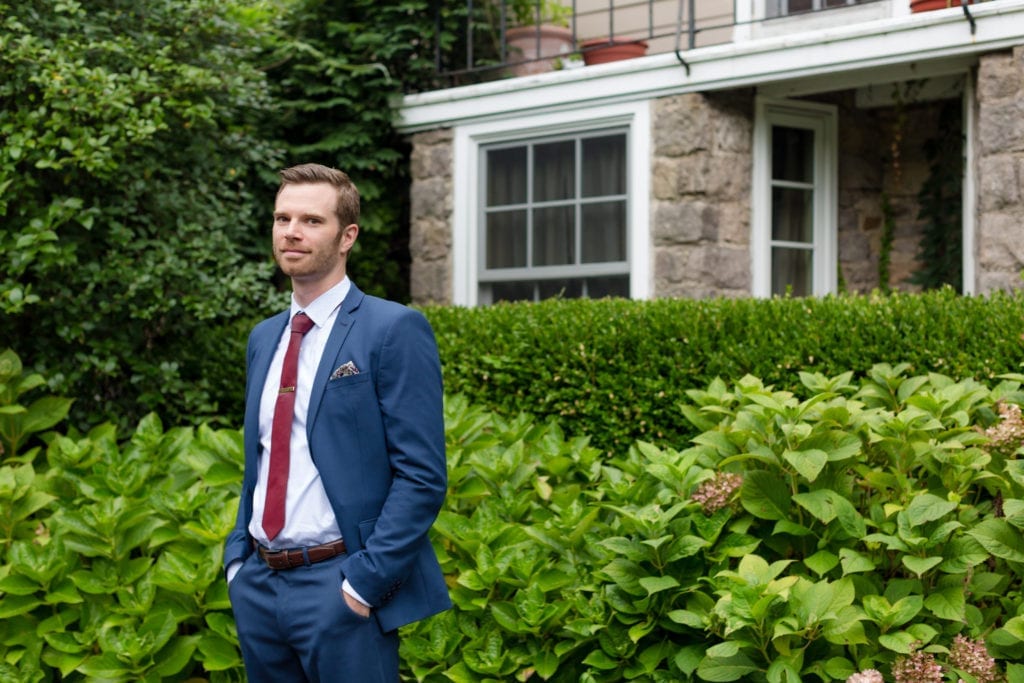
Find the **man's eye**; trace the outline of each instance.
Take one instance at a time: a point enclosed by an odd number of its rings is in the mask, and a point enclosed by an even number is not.
[[[285,216],[276,216],[275,218],[275,222],[280,223],[287,223],[289,219]]]

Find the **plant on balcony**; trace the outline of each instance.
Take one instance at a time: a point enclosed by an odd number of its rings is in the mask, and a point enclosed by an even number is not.
[[[511,0],[505,4],[506,18],[510,26],[505,32],[509,61],[518,63],[511,68],[512,74],[518,76],[546,72],[554,69],[556,60],[574,51],[573,34],[568,27],[572,9],[555,0]]]
[[[530,27],[547,24],[564,28],[568,27],[572,11],[570,7],[562,4],[556,0],[510,0],[505,3],[506,15],[513,27]]]

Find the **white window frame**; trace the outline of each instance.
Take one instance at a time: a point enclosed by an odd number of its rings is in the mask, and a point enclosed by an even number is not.
[[[758,297],[771,297],[772,215],[772,126],[777,125],[810,130],[814,133],[813,161],[814,165],[812,218],[813,222],[812,295],[821,296],[837,292],[838,247],[837,170],[837,126],[838,112],[835,106],[794,100],[774,99],[758,96],[755,102],[751,224],[752,294]]]
[[[630,298],[648,299],[652,292],[650,257],[651,249],[649,228],[651,123],[650,104],[645,100],[582,109],[476,123],[456,127],[453,139],[452,301],[454,305],[475,306],[479,304],[479,258],[481,239],[479,219],[482,197],[481,146],[490,144],[546,138],[553,135],[579,133],[606,128],[623,128],[627,137],[627,259],[629,268]]]

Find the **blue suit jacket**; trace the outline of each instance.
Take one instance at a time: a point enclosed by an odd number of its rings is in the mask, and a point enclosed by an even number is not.
[[[443,575],[428,538],[429,529],[441,507],[447,487],[441,374],[435,337],[424,316],[411,308],[364,294],[353,284],[339,311],[312,386],[306,430],[312,455],[348,549],[340,570],[360,596],[371,603],[382,630],[388,631],[451,607]],[[287,310],[258,324],[250,335],[247,353],[247,379],[244,429],[245,471],[236,526],[226,540],[224,567],[254,552],[247,528],[252,515],[252,499],[257,475],[259,402],[271,360],[289,317]],[[331,380],[332,371],[350,360],[360,373]]]

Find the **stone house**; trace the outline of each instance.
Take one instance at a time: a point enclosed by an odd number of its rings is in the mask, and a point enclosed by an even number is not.
[[[552,296],[684,297],[810,295],[890,289],[909,290],[944,282],[969,295],[1021,286],[1024,242],[1024,0],[1000,0],[914,12],[907,0],[741,0],[723,5],[721,0],[644,0],[639,20],[615,19],[623,0],[575,0],[569,25],[577,42],[618,25],[622,35],[647,41],[647,55],[623,61],[583,66],[564,53],[559,68],[406,95],[397,107],[397,126],[412,142],[411,286],[413,302],[468,305]]]

